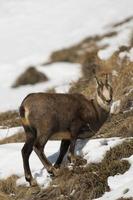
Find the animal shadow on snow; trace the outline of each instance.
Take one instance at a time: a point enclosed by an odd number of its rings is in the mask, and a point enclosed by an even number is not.
[[[76,145],[75,151],[75,155],[78,155],[82,157],[83,156],[82,154],[82,150],[85,145],[86,145],[89,140],[90,139],[86,139],[82,140],[78,139]],[[53,164],[55,163],[59,154],[59,149],[57,152],[52,154],[53,155],[48,156],[48,160]],[[42,168],[37,172],[34,174],[34,178],[41,177],[43,176],[43,170],[45,169],[44,167]],[[69,165],[69,161],[67,159],[67,154],[66,154],[63,160],[62,165],[62,166],[66,165],[65,166]]]

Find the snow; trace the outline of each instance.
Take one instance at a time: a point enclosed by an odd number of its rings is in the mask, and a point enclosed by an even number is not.
[[[117,138],[113,138],[109,139],[95,139],[89,140],[82,150],[82,153],[84,157],[87,161],[87,163],[96,163],[101,162],[105,155],[108,150],[109,152],[109,150],[117,145],[122,143],[123,139]]]
[[[120,110],[121,102],[120,100],[116,100],[118,101],[114,101],[112,104],[110,112],[112,114],[118,114]]]
[[[132,15],[132,0],[111,0],[100,0],[96,1],[88,0],[67,0],[69,1],[61,0],[39,0],[41,1],[33,0],[17,0],[1,0],[0,3],[0,56],[0,64],[15,64],[23,60],[32,60],[32,62],[36,61],[40,62],[47,58],[52,51],[67,46],[71,45],[90,35],[93,35],[98,33],[102,33],[104,27],[108,26],[114,22],[122,20],[127,17]]]
[[[1,140],[8,137],[13,136],[15,134],[20,133],[24,130],[23,129],[22,127],[15,127],[11,128],[6,129],[8,128],[6,128],[2,129],[4,128],[0,128],[0,140]]]
[[[125,57],[131,61],[132,63],[133,61],[133,48],[131,48],[129,52],[125,51],[120,53],[119,56],[121,59],[125,58]]]
[[[14,174],[15,175],[21,176],[23,177],[19,180],[18,181],[18,185],[23,184],[27,184],[23,176],[24,175],[23,168],[21,152],[22,146],[23,148],[23,143],[14,143],[10,144],[0,145],[0,156],[1,160],[0,165],[0,179],[5,179],[10,176]],[[30,164],[33,175],[36,179],[39,185],[40,184],[46,186],[51,179],[45,168],[43,171],[43,167],[40,161],[33,151],[33,153],[31,155],[30,160]],[[52,163],[53,162],[54,162],[57,155],[56,151],[58,151],[59,146],[60,142],[58,141],[49,141],[46,146],[46,154]],[[2,156],[5,155],[7,156]]]
[[[74,44],[89,36],[106,33],[111,30],[112,23],[121,21],[132,15],[132,7],[133,3],[132,0],[111,0],[101,0],[97,1],[87,0],[67,0],[69,1],[61,0],[42,0],[38,1],[34,0],[9,0],[1,0],[0,3],[0,67],[0,89],[1,93],[0,104],[0,112],[18,108],[23,98],[30,92],[43,91],[56,87],[56,92],[67,92],[72,81],[76,81],[81,75],[80,66],[76,64],[57,63],[49,66],[40,67],[40,64],[48,61],[50,55],[54,50],[63,48]],[[51,79],[46,83],[42,83],[32,86],[22,87],[18,89],[11,89],[11,86],[19,75],[29,66],[35,65]],[[129,22],[129,27],[122,26],[122,28],[118,27],[115,29],[120,32],[117,37],[103,40],[101,41],[101,45],[107,43],[110,45],[109,49],[102,50],[109,55],[122,43],[120,42],[128,43],[130,31],[133,22]]]
[[[99,58],[103,59],[104,60],[108,59],[112,56],[115,51],[119,50],[119,47],[122,46],[126,46],[130,45],[131,36],[132,36],[133,25],[133,21],[132,20],[129,24],[128,22],[128,27],[126,24],[121,27],[115,28],[114,27],[114,31],[118,32],[117,33],[117,35],[110,38],[105,38],[98,43],[100,47],[101,46],[108,45],[108,47],[99,51],[98,54]],[[133,52],[129,53],[128,57],[132,59],[132,53]],[[111,29],[110,30],[111,32]]]
[[[44,72],[49,79],[50,80],[45,83],[39,83],[35,85],[32,85],[22,86],[16,89],[10,88],[10,87],[19,75],[27,68],[22,65],[18,70],[18,66],[14,67],[10,66],[1,66],[0,71],[1,71],[0,76],[0,90],[2,94],[0,98],[0,112],[3,112],[9,110],[17,110],[25,96],[30,93],[35,92],[45,91],[48,89],[54,88],[58,90],[58,92],[68,92],[69,87],[71,82],[78,80],[81,75],[81,67],[79,64],[75,64],[65,63],[61,62],[63,63],[57,63],[43,67],[39,66],[37,68],[38,70]]]
[[[131,157],[125,159],[123,160],[127,160],[131,165],[128,171],[127,171],[123,174],[120,175],[120,174],[108,178],[108,184],[111,190],[110,192],[106,192],[102,197],[97,199],[98,200],[106,200],[110,199],[111,200],[115,200],[121,197],[126,198],[132,197],[133,195],[133,156],[129,156]]]
[[[21,150],[23,146],[23,143],[15,143],[13,144],[8,144],[0,145],[0,156],[1,160],[0,165],[0,179],[5,179],[13,174],[19,176],[20,178],[17,182],[18,185],[24,185],[28,186],[28,183],[26,183],[24,176],[22,160],[21,154]],[[87,161],[89,163],[93,162],[94,163],[100,162],[104,157],[104,156],[109,149],[119,144],[123,141],[123,139],[117,138],[113,138],[109,139],[98,139],[87,141],[89,140],[83,140],[85,141],[79,140],[77,142],[76,149],[76,153],[79,155],[83,156]],[[48,186],[51,180],[51,179],[48,173],[41,163],[40,161],[34,152],[31,155],[30,159],[30,163],[31,169],[33,176],[42,187],[44,187]],[[60,143],[60,141],[50,141],[46,144],[45,151],[46,155],[53,164],[56,160],[58,155],[58,151]],[[5,156],[2,155],[7,155]]]
[[[98,54],[101,59],[106,59],[110,57],[114,51],[118,49],[120,45],[128,45],[130,38],[133,25],[132,21],[119,27],[112,28],[111,25],[116,22],[118,22],[132,15],[133,1],[131,0],[97,0],[66,0],[39,0],[41,1],[33,0],[0,0],[0,89],[1,93],[0,100],[0,112],[4,111],[17,109],[24,97],[31,92],[45,91],[48,89],[55,88],[57,92],[67,92],[72,82],[77,80],[81,75],[81,67],[79,64],[57,63],[51,65],[41,66],[41,63],[47,62],[51,53],[55,50],[70,46],[80,41],[86,37],[95,35],[96,34],[103,34],[112,31],[117,31],[118,35],[111,38],[105,38],[98,43],[99,46],[106,45],[110,45],[105,49],[101,50]],[[17,182],[18,185],[27,185],[24,176],[22,160],[21,155],[22,143],[15,143],[13,144],[8,144],[0,145],[0,179],[5,179],[9,176],[15,174],[20,177]],[[107,139],[101,139],[78,141],[76,149],[77,154],[81,155],[86,159],[88,163],[93,162],[100,162],[104,157],[106,152],[123,141],[123,139],[117,138],[109,138]],[[127,159],[131,164],[130,169],[122,175],[118,175],[108,178],[108,183],[112,191],[104,194],[100,199],[103,200],[107,199],[114,200],[122,196],[127,197],[133,196],[133,156]],[[11,86],[19,75],[31,65],[35,65],[39,71],[44,73],[49,77],[49,81],[45,83],[40,83],[33,86],[29,85],[12,90]],[[52,179],[44,168],[34,152],[33,152],[30,158],[30,164],[32,173],[39,184],[43,187],[47,187]],[[49,141],[45,147],[46,154],[52,163],[54,163],[58,155],[58,151],[60,143],[59,141]],[[0,139],[13,135],[20,131],[21,127],[16,128],[4,129],[1,126],[0,133]],[[132,62],[133,60],[133,48],[128,52],[123,52],[120,57],[128,56]],[[113,114],[120,105],[120,101],[116,101],[112,107]],[[127,190],[126,194],[122,194]]]

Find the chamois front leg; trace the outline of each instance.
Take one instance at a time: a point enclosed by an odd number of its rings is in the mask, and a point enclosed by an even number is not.
[[[70,140],[62,140],[61,143],[60,148],[60,152],[56,162],[55,162],[54,166],[57,168],[59,168],[61,163],[62,163],[62,161],[68,149],[70,144]]]
[[[24,166],[25,177],[26,181],[28,181],[31,187],[32,186],[36,186],[37,184],[37,182],[33,179],[30,168],[29,163],[29,158],[31,153],[33,149],[33,145],[35,140],[35,136],[30,132],[29,131],[28,133],[26,129],[26,136],[27,136],[26,141],[22,149],[23,167]]]
[[[70,129],[71,135],[70,147],[68,155],[68,160],[72,163],[76,163],[77,157],[79,156],[74,155],[75,148],[77,137],[78,139],[78,135],[82,126],[82,122],[80,120],[77,120],[73,121],[73,122]]]
[[[75,137],[74,137],[71,139],[69,152],[67,157],[70,162],[74,164],[76,163],[77,156],[74,154],[76,142],[77,138]]]

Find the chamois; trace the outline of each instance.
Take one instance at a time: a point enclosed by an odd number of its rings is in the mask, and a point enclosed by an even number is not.
[[[29,164],[29,157],[33,149],[37,155],[48,172],[53,173],[53,175],[58,175],[58,169],[69,147],[68,159],[72,162],[74,162],[76,158],[74,154],[75,144],[78,137],[82,134],[85,127],[89,127],[89,130],[96,132],[102,125],[106,120],[109,115],[111,105],[112,97],[112,88],[110,84],[108,78],[107,74],[104,82],[95,77],[97,85],[96,96],[94,99],[88,100],[84,95],[76,93],[70,94],[63,94],[57,93],[53,94],[49,93],[32,93],[27,96],[23,101],[21,105],[19,110],[21,119],[26,135],[26,141],[22,149],[23,167],[24,165],[25,178],[33,187],[36,183],[32,176]],[[59,156],[54,166],[53,166],[46,157],[44,152],[44,148],[48,140],[52,139],[58,139],[62,140],[61,143]]]

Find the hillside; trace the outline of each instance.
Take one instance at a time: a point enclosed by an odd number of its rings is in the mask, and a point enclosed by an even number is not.
[[[2,33],[0,37],[1,45],[0,49],[2,53],[0,61],[0,88],[2,92],[0,100],[0,200],[73,200],[77,199],[82,200],[116,200],[133,199],[133,91],[133,21],[132,8],[133,4],[131,0],[121,2],[120,0],[111,2],[106,0],[94,1],[88,1],[74,0],[67,2],[61,0],[53,2],[49,1],[37,3],[37,1],[19,1],[11,0],[11,2],[3,1],[0,8],[2,19],[0,22]],[[113,104],[111,108],[111,113],[108,119],[97,133],[92,132],[88,139],[77,141],[76,152],[84,159],[79,159],[73,167],[65,157],[58,177],[51,177],[41,164],[34,152],[31,154],[30,164],[33,175],[36,179],[39,186],[30,188],[24,178],[21,154],[21,149],[25,140],[25,137],[18,113],[18,108],[22,100],[28,93],[33,92],[40,91],[68,93],[81,93],[90,99],[95,97],[96,86],[94,76],[104,79],[106,73],[110,74],[113,88]],[[50,161],[54,163],[58,155],[60,141],[49,141],[45,150]],[[6,31],[7,27],[15,31],[8,35]],[[97,10],[97,17],[93,11]],[[22,47],[17,51],[18,45]],[[14,47],[14,52],[9,48]],[[42,13],[44,8],[46,14]],[[24,28],[23,32],[20,28]],[[20,41],[21,36],[23,41]]]

